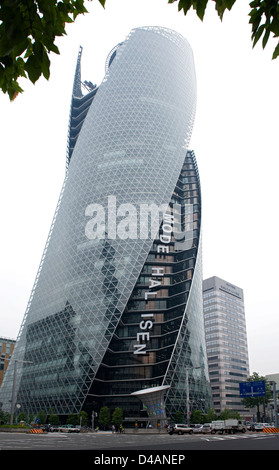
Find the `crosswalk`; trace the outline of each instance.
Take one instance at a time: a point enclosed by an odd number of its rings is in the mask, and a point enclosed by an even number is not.
[[[231,434],[219,435],[210,435],[201,437],[201,440],[212,441],[232,440],[245,439],[253,439],[255,440],[271,438],[276,436],[276,434],[258,433],[250,433],[248,434],[237,434],[229,435]]]

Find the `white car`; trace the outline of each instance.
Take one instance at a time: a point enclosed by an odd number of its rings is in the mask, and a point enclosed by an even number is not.
[[[81,430],[77,427],[73,425],[67,424],[69,425],[63,425],[59,426],[58,430],[61,432],[74,433],[79,433],[80,431]]]
[[[174,434],[178,434],[181,435],[186,433],[191,434],[193,434],[193,428],[185,424],[175,424],[171,426],[169,426],[168,431],[170,435]]]
[[[211,433],[211,434],[215,433],[215,431],[211,423],[205,423],[202,428],[202,433],[207,434],[207,433]]]
[[[192,428],[194,433],[202,433],[203,425],[201,424],[195,424],[191,425],[191,427]]]
[[[257,423],[254,428],[255,428],[255,431],[260,432],[258,431],[263,431],[264,428],[274,427],[272,426],[268,423]]]

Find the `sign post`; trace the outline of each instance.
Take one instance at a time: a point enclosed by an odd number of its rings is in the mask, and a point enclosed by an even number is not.
[[[243,398],[254,398],[267,395],[266,394],[265,385],[265,381],[263,380],[264,381],[260,381],[240,382],[239,385],[240,397]]]

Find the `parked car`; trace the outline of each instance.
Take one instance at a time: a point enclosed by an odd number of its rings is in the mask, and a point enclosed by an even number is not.
[[[251,422],[247,422],[246,424],[248,432],[249,431],[254,431],[255,429],[255,423]]]
[[[49,432],[58,432],[59,430],[59,426],[57,425],[50,425]]]
[[[193,428],[193,433],[202,433],[203,425],[201,424],[195,424],[191,425],[192,430]]]
[[[49,432],[50,430],[50,425],[49,424],[45,424],[41,426],[40,429],[46,432]]]
[[[176,424],[169,426],[168,431],[170,435],[174,434],[178,434],[181,435],[186,433],[191,434],[193,434],[193,428],[185,424]]]
[[[211,434],[215,433],[215,431],[211,423],[204,423],[202,429],[202,433],[206,434],[207,433],[213,433]]]
[[[63,425],[59,426],[58,430],[61,432],[75,433],[79,433],[80,431],[81,430],[77,427],[73,425],[67,424],[68,425]]]
[[[268,423],[257,423],[255,426],[255,430],[256,432],[263,431],[264,428],[269,427],[273,427]]]

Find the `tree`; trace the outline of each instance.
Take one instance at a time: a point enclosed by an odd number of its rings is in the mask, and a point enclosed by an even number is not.
[[[67,419],[67,424],[75,425],[79,424],[78,423],[77,415],[73,414],[70,414]]]
[[[191,415],[191,423],[194,424],[201,424],[203,419],[203,414],[201,410],[194,410]]]
[[[257,420],[259,423],[260,419],[260,405],[263,405],[263,413],[265,416],[265,406],[268,401],[272,396],[272,391],[271,393],[270,385],[266,383],[266,395],[264,396],[252,397],[243,398],[242,402],[246,408],[257,408]],[[265,381],[265,378],[254,372],[252,376],[248,377],[247,382],[252,381]]]
[[[183,423],[184,419],[184,414],[180,411],[176,411],[174,415],[174,419],[175,423]]]
[[[52,412],[49,416],[48,422],[50,423],[48,424],[57,425],[59,424],[59,419],[58,415],[57,415],[53,413]]]
[[[66,35],[65,24],[74,22],[77,16],[81,14],[87,13],[83,0],[1,0],[0,13],[0,87],[4,93],[8,93],[11,100],[15,98],[19,92],[23,91],[18,82],[19,77],[28,77],[31,82],[35,83],[42,74],[47,80],[50,75],[50,62],[49,55],[51,51],[59,55],[59,50],[55,43],[56,37]],[[98,0],[104,6],[106,0]]]
[[[81,411],[78,415],[78,423],[83,426],[86,426],[88,422],[88,415],[85,411]]]
[[[18,82],[19,77],[26,77],[34,84],[42,74],[47,80],[50,75],[50,60],[49,56],[51,52],[59,54],[59,49],[55,43],[56,37],[66,35],[65,24],[74,22],[78,15],[87,13],[85,6],[85,0],[1,0],[0,9],[0,88],[4,93],[8,93],[11,100],[23,91]],[[274,38],[279,38],[279,15],[278,0],[254,0],[249,3],[251,10],[249,14],[252,31],[253,48],[262,36],[262,45],[264,49],[272,33]],[[185,16],[192,6],[199,18],[203,21],[206,8],[209,0],[168,0],[168,4],[178,1],[178,11],[183,10]],[[217,13],[222,21],[225,10],[231,10],[236,0],[214,0]],[[272,58],[275,59],[279,54],[279,44],[276,45]],[[98,0],[104,8],[107,0]]]
[[[250,17],[249,24],[251,24],[252,29],[251,34],[251,38],[253,42],[253,48],[259,40],[263,35],[262,46],[264,49],[272,33],[274,38],[279,38],[279,15],[278,0],[254,0],[249,3],[251,10],[248,17]],[[178,1],[178,11],[183,10],[185,16],[192,6],[196,11],[199,18],[203,21],[204,15],[209,0],[168,0],[168,3],[173,3]],[[225,11],[231,9],[237,0],[213,0],[215,3],[215,8],[220,19],[222,20]],[[279,54],[279,42],[274,51],[272,58],[275,59]]]
[[[27,422],[27,413],[25,412],[20,412],[17,417],[17,422],[23,421]]]
[[[99,424],[101,424],[106,430],[106,428],[110,422],[110,411],[108,407],[106,406],[105,406],[100,409],[99,418]]]
[[[0,425],[7,424],[10,422],[10,414],[8,412],[0,411]]]
[[[120,407],[116,407],[112,415],[112,417],[111,421],[114,425],[119,426],[123,421],[123,412],[121,408]]]
[[[37,417],[40,421],[40,424],[45,424],[46,420],[46,414],[44,410],[40,410],[38,413]]]
[[[220,418],[221,420],[234,419],[240,419],[240,414],[236,411],[225,408],[220,414]]]
[[[209,423],[213,421],[213,420],[217,420],[217,415],[214,409],[212,408],[211,407],[208,411],[208,413],[204,415],[204,423]]]

